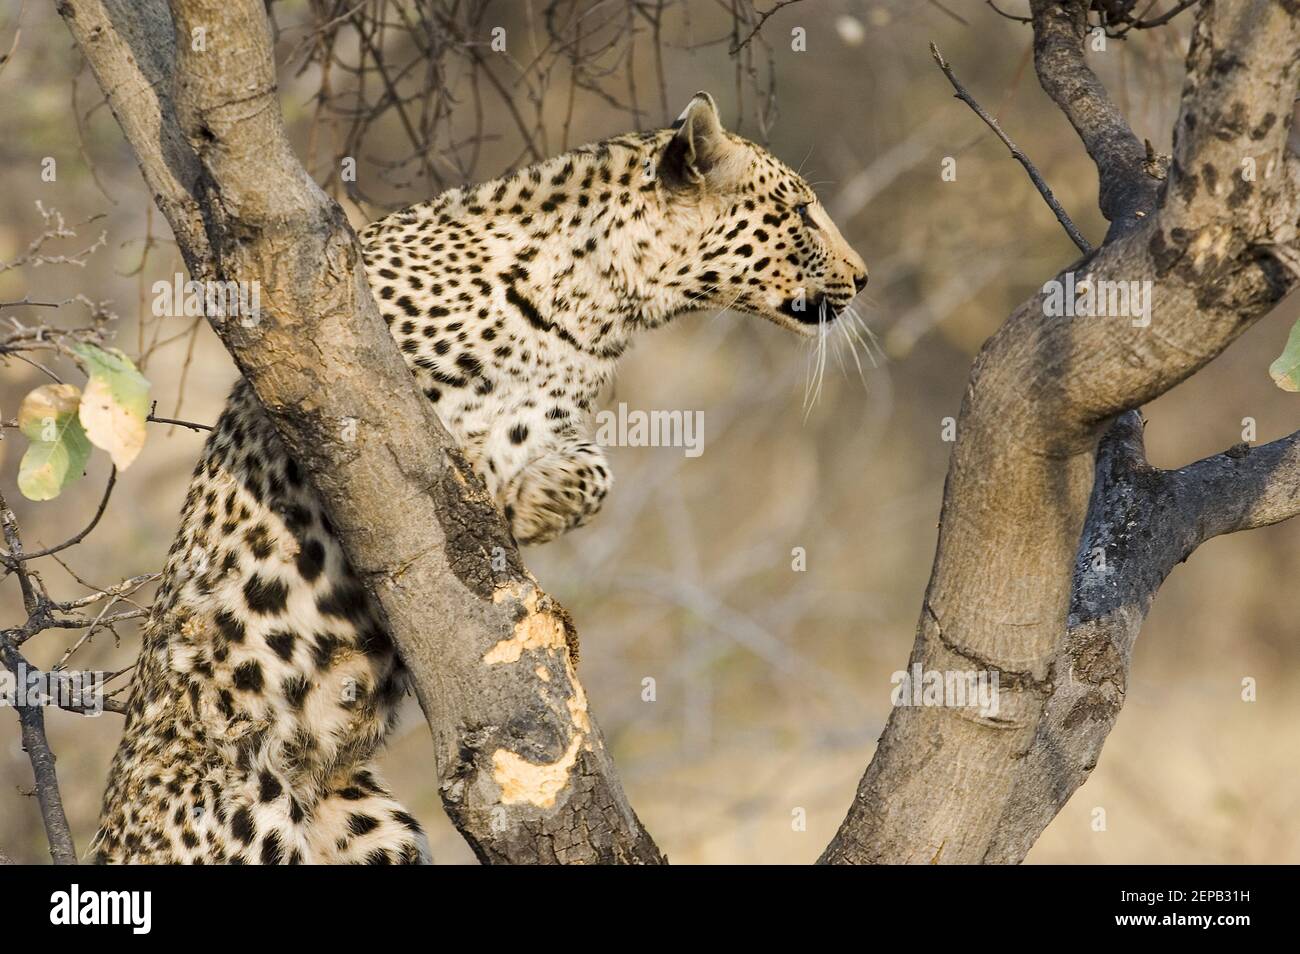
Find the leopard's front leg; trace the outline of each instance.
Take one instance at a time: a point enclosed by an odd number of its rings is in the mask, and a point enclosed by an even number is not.
[[[590,440],[574,438],[563,442],[525,464],[503,487],[500,499],[516,540],[522,544],[542,543],[584,524],[599,510],[612,484],[612,474],[603,450]]]

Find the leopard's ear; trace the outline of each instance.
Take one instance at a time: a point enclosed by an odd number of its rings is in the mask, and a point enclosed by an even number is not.
[[[677,130],[666,147],[660,161],[660,175],[669,186],[680,187],[704,184],[711,173],[719,167],[732,147],[723,128],[715,102],[708,92],[701,91],[696,93],[673,126]]]

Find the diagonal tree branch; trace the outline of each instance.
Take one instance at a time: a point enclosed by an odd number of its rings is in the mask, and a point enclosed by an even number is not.
[[[172,0],[170,18],[159,0],[63,0],[58,7],[97,77],[195,277],[260,282],[263,315],[248,326],[214,316],[212,325],[325,503],[343,547],[382,607],[435,737],[436,775],[448,814],[484,862],[661,862],[663,858],[628,804],[565,647],[572,623],[523,567],[511,536],[479,482],[419,392],[378,313],[362,271],[360,250],[341,210],[319,190],[293,154],[282,125],[267,14],[260,0]]]
[[[1273,525],[1300,514],[1300,431],[1260,447],[1239,444],[1224,452],[1164,475],[1170,494],[1177,500],[1185,501],[1187,510],[1196,515],[1197,545],[1216,536]]]
[[[20,556],[10,553],[0,553],[0,563],[10,567],[15,563],[52,555],[79,543],[96,528],[106,509],[116,483],[117,469],[114,465],[111,470],[105,489],[95,513],[87,526],[73,536],[56,545],[37,551],[25,552]]]
[[[1147,151],[1110,99],[1104,87],[1084,58],[1089,3],[1054,0],[1031,0],[1035,65],[1042,87],[1074,127],[1097,168],[1099,179],[1099,207],[1111,226],[1107,238],[1112,239],[1139,226],[1143,217],[1154,212],[1159,181],[1148,173]]]
[[[212,277],[212,257],[205,229],[204,216],[197,199],[202,170],[178,123],[169,90],[175,73],[175,48],[171,18],[164,3],[127,0],[98,0],[94,2],[55,2],[59,12],[106,94],[108,104],[137,156],[139,166],[156,204],[168,220],[193,278],[200,280]]]

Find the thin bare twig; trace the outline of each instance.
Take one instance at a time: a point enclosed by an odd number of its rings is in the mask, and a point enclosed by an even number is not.
[[[24,306],[37,307],[60,307],[73,301],[75,299],[66,299],[60,302],[48,301],[36,301],[24,296],[24,298],[20,300],[0,302],[0,308],[4,308]]]
[[[930,4],[952,19],[964,26],[970,26],[969,21],[948,7],[940,0],[929,0]]]
[[[1035,166],[1024,153],[1001,128],[997,120],[987,113],[956,78],[951,68],[935,44],[931,42],[930,47],[933,58],[955,90],[955,97],[967,104],[989,127],[1009,150],[1011,154],[1024,168],[1041,195],[1076,246],[1086,255],[1090,255],[1094,250],[1058,201]]]
[[[26,7],[26,0],[22,0],[15,22],[15,32],[9,49],[4,53],[0,55],[0,72],[9,63],[18,47],[22,33],[21,23]],[[0,853],[0,859],[4,856]]]
[[[16,555],[12,552],[0,555],[0,561],[7,565],[18,562],[51,555],[78,543],[84,539],[97,525],[105,511],[116,482],[117,469],[114,465],[111,470],[107,484],[99,505],[89,524],[81,531],[62,543],[46,549]]]
[[[999,8],[993,0],[986,0],[987,5],[996,13],[1003,18],[1024,24],[1032,24],[1032,18],[1027,16],[1022,16],[1008,13]]]
[[[153,413],[156,408],[157,402],[155,401],[151,406],[150,414],[145,418],[147,422],[159,423],[182,426],[197,432],[208,431],[214,430],[211,425],[201,424],[177,419],[158,417]]]
[[[780,0],[769,10],[760,14],[758,20],[749,33],[732,44],[728,51],[729,55],[734,56],[751,43],[755,36],[760,32],[766,21],[779,11],[801,1],[799,0]]]

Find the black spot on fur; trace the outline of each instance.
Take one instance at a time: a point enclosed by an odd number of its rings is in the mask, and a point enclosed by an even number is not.
[[[259,775],[259,800],[265,803],[273,801],[283,793],[283,787],[278,779],[271,773],[264,770]]]
[[[348,819],[348,827],[350,832],[355,836],[360,836],[369,833],[379,826],[379,821],[372,816],[359,813],[352,813]]]
[[[214,620],[221,634],[231,642],[242,643],[245,637],[245,625],[226,610],[221,610],[215,614]]]
[[[338,585],[329,593],[321,597],[317,602],[317,608],[324,615],[347,619],[354,622],[363,620],[367,614],[367,595],[363,586],[355,580],[350,579]]]
[[[392,818],[413,832],[422,833],[422,828],[417,820],[410,814],[403,810],[393,812]]]
[[[251,844],[256,834],[255,826],[250,811],[245,807],[240,807],[231,818],[231,831],[234,837],[246,845]]]
[[[278,833],[272,831],[263,838],[261,850],[261,860],[263,864],[271,865],[280,864],[283,859],[283,851]]]
[[[263,674],[259,663],[254,660],[250,660],[239,665],[233,672],[233,683],[235,688],[245,691],[260,692],[263,687]]]
[[[296,641],[296,634],[291,631],[280,630],[270,634],[266,638],[267,645],[283,660],[290,661]]]
[[[308,582],[314,581],[322,571],[325,559],[325,553],[323,545],[318,540],[310,539],[301,548],[296,559],[296,564],[299,574]]]
[[[334,655],[343,644],[342,640],[333,634],[321,633],[316,636],[312,650],[313,658],[318,668],[326,672],[332,667]]]
[[[288,678],[282,683],[281,690],[290,706],[295,709],[301,709],[310,686],[306,679],[299,674]]]
[[[282,612],[286,606],[288,589],[284,583],[276,579],[253,575],[244,586],[244,596],[250,611],[261,614],[269,614]]]

